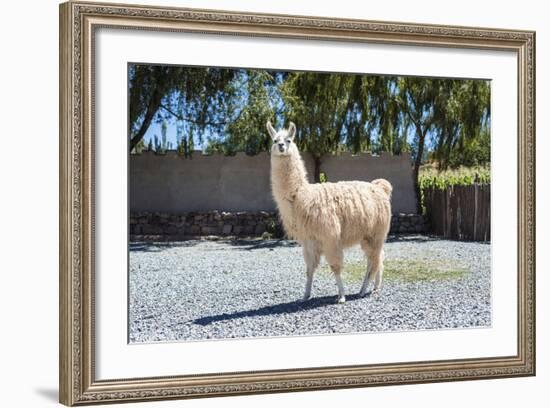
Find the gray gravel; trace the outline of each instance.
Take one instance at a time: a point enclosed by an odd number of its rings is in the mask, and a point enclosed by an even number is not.
[[[314,278],[313,298],[306,302],[300,301],[305,283],[305,269],[300,247],[291,240],[193,240],[175,243],[131,243],[129,261],[129,336],[131,342],[144,342],[215,339],[269,336],[305,335],[377,331],[394,331],[491,326],[491,310],[490,245],[483,243],[457,242],[419,236],[390,237],[385,247],[386,259],[412,261],[442,259],[468,271],[460,277],[430,281],[413,281],[385,280],[380,294],[359,298],[357,294],[362,282],[344,278],[347,296],[346,304],[335,304],[336,288],[333,277],[325,271],[317,271]],[[345,262],[358,262],[364,258],[358,246],[345,252]]]

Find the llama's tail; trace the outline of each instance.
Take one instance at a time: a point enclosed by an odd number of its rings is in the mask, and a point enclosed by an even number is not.
[[[375,185],[380,187],[388,196],[392,196],[391,195],[393,189],[392,186],[387,180],[383,179],[376,179],[371,182],[371,183]]]

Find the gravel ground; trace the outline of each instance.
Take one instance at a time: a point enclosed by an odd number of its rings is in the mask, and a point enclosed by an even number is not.
[[[129,300],[129,336],[131,342],[194,340],[271,336],[304,335],[377,331],[393,331],[491,326],[490,245],[483,243],[458,242],[417,235],[412,236],[390,237],[385,246],[386,260],[416,264],[425,261],[442,260],[466,271],[459,276],[432,280],[412,280],[386,279],[379,294],[360,298],[356,295],[362,282],[350,276],[343,275],[347,296],[346,304],[335,304],[336,286],[325,265],[315,274],[311,301],[301,302],[305,281],[305,268],[300,247],[291,240],[193,240],[174,243],[130,243]],[[357,246],[345,252],[345,262],[358,264],[364,255]]]

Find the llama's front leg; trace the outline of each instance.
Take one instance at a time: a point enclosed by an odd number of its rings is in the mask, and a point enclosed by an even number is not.
[[[331,248],[331,249],[325,252],[326,259],[329,264],[332,271],[335,277],[336,283],[338,290],[337,303],[344,303],[346,299],[345,296],[345,291],[341,276],[342,269],[343,263],[343,250],[335,248]]]
[[[305,291],[302,300],[305,301],[309,300],[311,298],[311,294],[313,279],[313,275],[314,271],[307,268],[306,273],[307,274],[306,281]]]
[[[344,303],[346,300],[345,295],[345,291],[342,280],[341,275],[341,271],[337,273],[335,271],[335,276],[336,282],[338,289],[338,293],[337,302],[340,303]]]
[[[308,301],[311,297],[311,293],[314,273],[319,264],[320,260],[320,253],[319,248],[315,241],[306,241],[303,245],[303,254],[306,265],[306,283],[303,301]]]

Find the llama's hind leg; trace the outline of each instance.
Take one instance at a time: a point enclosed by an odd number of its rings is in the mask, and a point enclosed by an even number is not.
[[[364,296],[367,294],[367,290],[370,284],[374,281],[374,291],[378,291],[381,287],[383,271],[383,265],[384,253],[382,245],[378,245],[372,246],[365,242],[361,246],[368,259],[367,269],[360,292],[360,296]]]
[[[368,260],[367,267],[367,268],[363,281],[359,294],[362,297],[366,296],[369,282],[369,276],[371,275],[372,271],[372,263]]]
[[[309,300],[311,297],[311,292],[313,280],[313,275],[319,264],[320,260],[320,250],[318,244],[314,241],[305,241],[302,248],[303,250],[303,254],[306,265],[306,276],[307,274],[305,290],[303,298],[303,301]]]
[[[376,269],[372,268],[375,272],[375,274],[373,278],[374,282],[374,292],[378,292],[381,289],[384,267],[383,263],[385,254],[383,249],[382,248],[379,252],[378,259],[378,263],[376,264],[377,268]]]
[[[335,277],[336,283],[338,290],[337,303],[344,303],[346,299],[345,296],[345,291],[342,280],[341,275],[343,263],[343,251],[338,248],[332,248],[325,251],[325,257]]]

